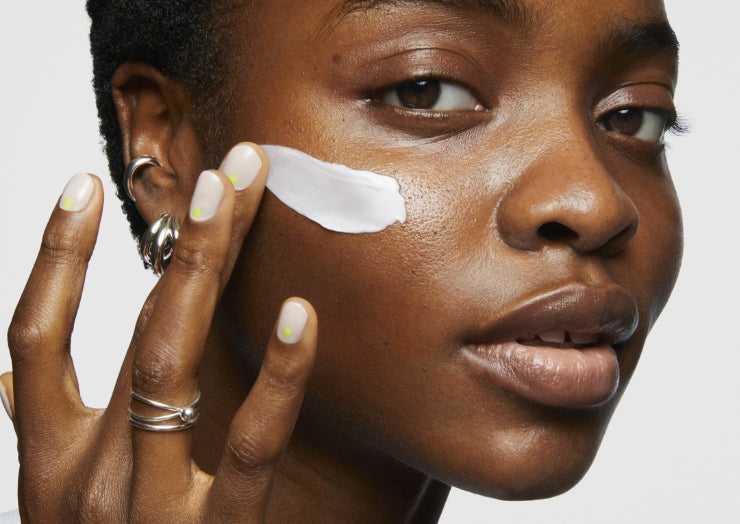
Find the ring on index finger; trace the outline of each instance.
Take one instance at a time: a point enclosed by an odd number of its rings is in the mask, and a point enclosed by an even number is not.
[[[131,390],[132,399],[129,403],[128,412],[128,419],[133,426],[141,429],[158,432],[183,430],[192,427],[198,420],[200,413],[198,406],[201,395],[199,390],[195,399],[187,405],[182,407],[168,405],[145,397],[135,391]],[[147,405],[167,411],[168,413],[157,416],[145,416],[138,413],[133,410],[132,403],[134,399]]]

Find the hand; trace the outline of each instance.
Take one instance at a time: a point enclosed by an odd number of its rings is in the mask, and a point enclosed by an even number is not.
[[[281,322],[297,311],[291,339],[273,330],[257,382],[233,419],[217,473],[213,477],[200,470],[191,457],[191,429],[160,433],[132,427],[126,418],[132,389],[145,397],[174,406],[187,406],[198,394],[197,374],[214,309],[230,274],[260,202],[267,173],[267,157],[255,146],[263,165],[250,187],[237,192],[224,174],[214,170],[200,176],[204,186],[196,188],[193,205],[201,204],[200,220],[188,215],[183,224],[172,262],[147,299],[141,313],[109,405],[102,411],[83,406],[70,353],[69,341],[82,290],[86,268],[94,247],[102,209],[102,187],[98,178],[82,174],[74,178],[78,191],[54,209],[44,235],[41,250],[15,313],[8,335],[14,373],[0,377],[9,394],[19,446],[19,499],[21,516],[28,522],[196,522],[263,521],[275,470],[294,427],[316,353],[317,319],[311,305],[300,299],[288,299]],[[134,402],[134,410],[147,416],[165,415],[165,411]]]

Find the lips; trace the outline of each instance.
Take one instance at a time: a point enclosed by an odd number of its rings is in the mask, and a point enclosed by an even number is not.
[[[469,336],[463,354],[472,371],[486,382],[524,398],[543,405],[568,408],[583,408],[601,404],[613,397],[619,385],[620,371],[615,347],[629,338],[637,328],[639,318],[636,304],[632,297],[617,286],[593,287],[582,285],[571,285],[528,299],[499,314],[493,322]]]

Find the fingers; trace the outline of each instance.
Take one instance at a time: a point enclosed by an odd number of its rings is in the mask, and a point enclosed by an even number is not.
[[[242,142],[233,147],[225,157],[219,169],[231,182],[236,193],[233,214],[231,241],[222,271],[219,286],[219,295],[227,283],[242,247],[243,241],[250,228],[263,194],[269,166],[267,155],[257,144]],[[150,294],[138,318],[127,358],[116,386],[114,400],[123,400],[127,405],[131,380],[130,375],[131,357],[136,348],[141,335],[145,330],[158,299],[161,285],[157,285]]]
[[[222,522],[242,521],[245,515],[264,515],[272,479],[280,459],[292,433],[303,399],[316,354],[317,332],[317,319],[314,309],[303,299],[291,298],[284,303],[276,326],[267,349],[260,374],[250,393],[232,421],[223,458],[213,484],[208,504],[210,520]]]
[[[12,421],[14,420],[14,398],[13,379],[11,371],[0,375],[0,399],[6,412]]]
[[[251,226],[263,193],[269,165],[269,161],[264,151],[255,143],[243,142],[236,145],[227,153],[219,169],[231,182],[236,192],[231,233],[231,241],[222,271],[219,286],[219,294],[224,290],[242,247],[243,241]],[[144,331],[157,302],[161,286],[159,285],[152,290],[138,318],[128,353],[114,391],[114,401],[119,407],[127,405],[131,381],[130,374],[131,360],[141,335]]]
[[[15,413],[19,432],[23,433],[26,426],[37,427],[51,426],[61,430],[60,421],[70,420],[66,415],[74,405],[81,405],[74,371],[69,352],[69,342],[81,295],[88,262],[94,248],[102,210],[103,196],[100,181],[94,176],[82,173],[73,177],[68,183],[49,220],[38,256],[9,328],[8,341],[14,369]]]

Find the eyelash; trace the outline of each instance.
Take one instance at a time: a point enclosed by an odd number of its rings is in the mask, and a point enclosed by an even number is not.
[[[674,111],[672,115],[673,119],[672,125],[666,130],[666,134],[667,133],[680,136],[689,133],[691,130],[689,123],[679,114]]]

